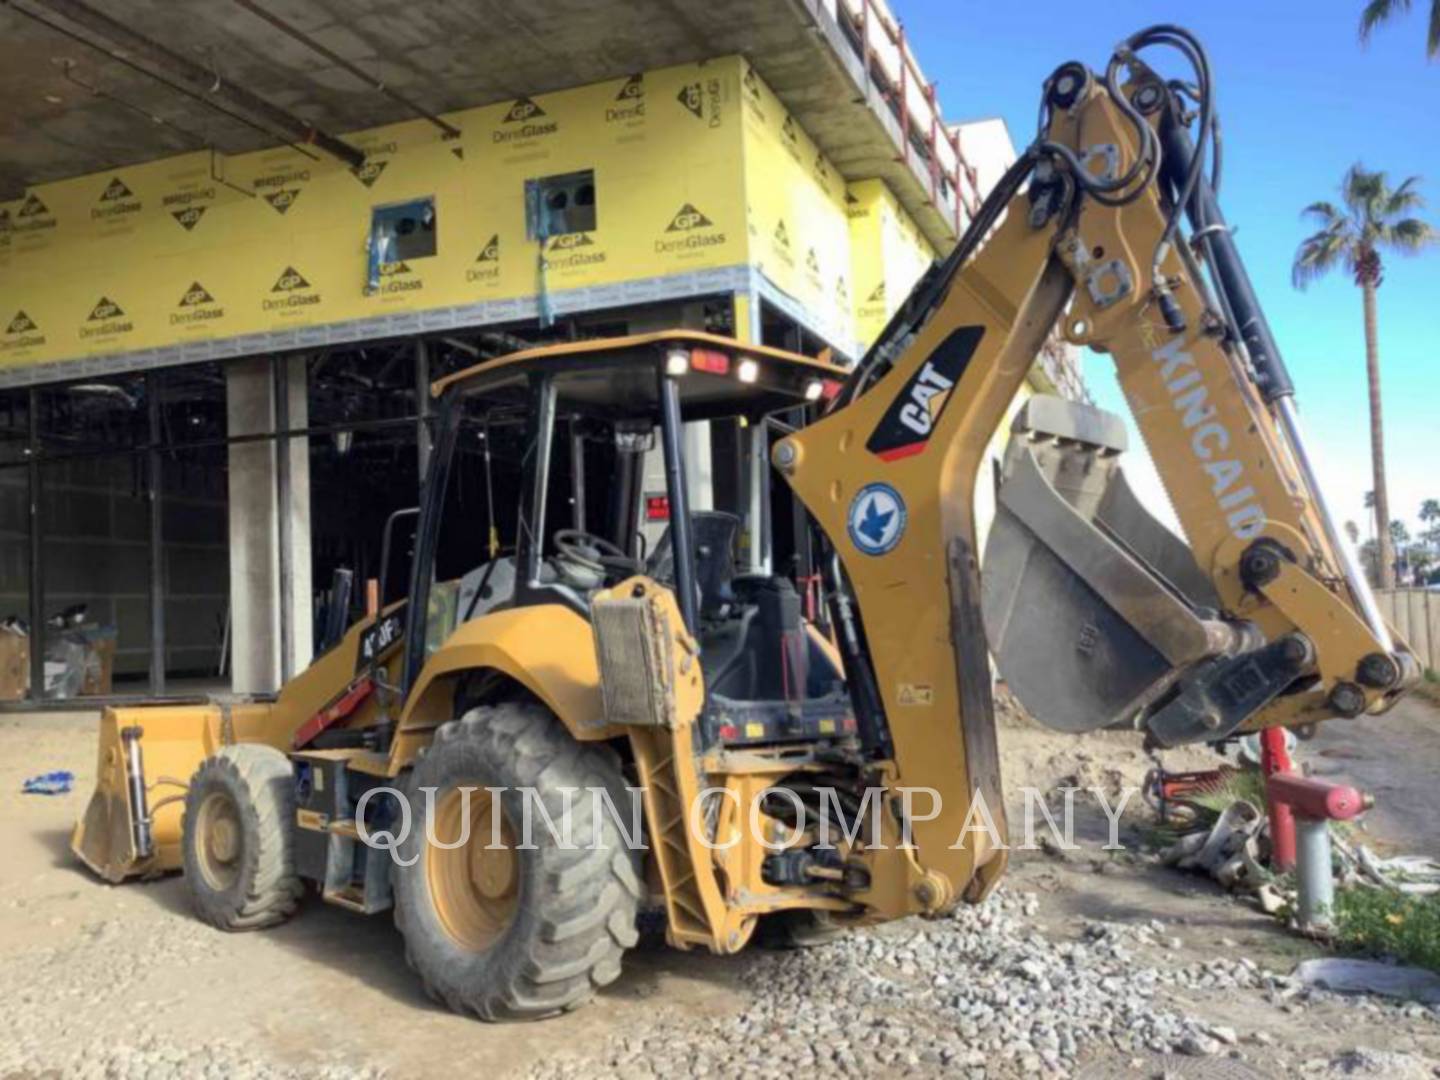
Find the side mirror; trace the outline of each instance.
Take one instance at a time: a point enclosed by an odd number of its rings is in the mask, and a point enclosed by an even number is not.
[[[381,609],[392,600],[388,586],[392,561],[395,557],[394,535],[397,522],[403,519],[410,519],[408,538],[405,556],[401,564],[401,579],[408,582],[408,571],[414,556],[414,541],[420,510],[419,506],[397,510],[387,518],[383,531],[379,585],[379,596]]]

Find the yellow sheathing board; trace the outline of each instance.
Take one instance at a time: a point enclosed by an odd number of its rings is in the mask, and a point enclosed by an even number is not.
[[[890,317],[934,258],[934,250],[882,179],[871,179],[852,183],[848,186],[846,203],[855,282],[854,333],[861,347],[868,347],[883,329]]]
[[[744,119],[745,184],[752,262],[773,286],[800,304],[826,339],[849,347],[854,339],[851,309],[853,290],[849,235],[845,215],[845,185],[842,177],[756,73],[745,64],[741,79]]]
[[[592,232],[551,239],[544,254],[549,292],[585,289],[587,307],[632,302],[636,283],[663,283],[667,276],[742,266],[748,261],[739,99],[741,60],[730,58],[658,70],[614,81],[450,114],[464,136],[448,141],[424,121],[410,121],[348,136],[370,155],[360,171],[286,146],[224,159],[203,152],[42,186],[0,209],[0,369],[66,359],[180,347],[209,339],[235,339],[216,352],[240,352],[325,339],[319,328],[365,320],[368,335],[384,334],[385,318],[496,302],[497,319],[523,317],[538,288],[540,252],[525,233],[525,181],[589,168],[595,171],[597,226]],[[383,267],[378,290],[367,289],[367,240],[373,207],[434,196],[438,220],[437,255]]]

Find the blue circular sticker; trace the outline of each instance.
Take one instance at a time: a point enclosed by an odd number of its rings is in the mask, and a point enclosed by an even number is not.
[[[859,491],[851,502],[848,514],[848,532],[853,543],[862,553],[873,556],[885,555],[896,546],[905,531],[907,516],[905,504],[898,491],[886,483],[878,482],[866,485]]]

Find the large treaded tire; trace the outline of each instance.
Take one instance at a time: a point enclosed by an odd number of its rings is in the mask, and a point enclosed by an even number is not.
[[[396,923],[406,942],[407,959],[435,1000],[488,1021],[539,1019],[576,1008],[620,975],[622,953],[637,942],[636,917],[642,894],[641,851],[631,851],[609,812],[593,815],[588,790],[606,787],[623,820],[629,821],[629,798],[615,753],[608,747],[578,743],[549,711],[538,704],[508,703],[478,707],[438,729],[432,744],[413,769],[409,783],[412,830],[399,847],[393,873]],[[509,923],[485,949],[468,948],[445,928],[432,896],[423,848],[427,827],[424,787],[436,787],[434,805],[440,807],[446,790],[477,783],[506,789],[499,803],[509,823],[522,821],[522,797],[516,788],[530,787],[559,826],[564,788],[579,789],[573,806],[571,847],[559,845],[536,812],[531,849],[515,850],[517,903]]]
[[[251,930],[279,924],[293,913],[304,891],[294,867],[293,840],[295,809],[292,765],[285,754],[267,745],[247,744],[224,747],[201,763],[193,775],[186,794],[182,834],[182,853],[185,886],[196,914],[207,923],[227,931]],[[202,807],[210,800],[229,799],[238,827],[232,880],[218,882],[203,870],[198,829]]]

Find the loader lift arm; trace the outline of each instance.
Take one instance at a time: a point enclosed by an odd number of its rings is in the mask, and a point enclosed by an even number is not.
[[[998,184],[951,255],[924,279],[855,371],[825,418],[778,443],[772,455],[829,543],[831,588],[855,706],[877,756],[894,755],[894,785],[965,796],[911,822],[927,897],[966,887],[975,899],[998,877],[1005,858],[973,826],[973,792],[1003,827],[981,608],[998,669],[1037,718],[1069,732],[1133,724],[1158,746],[1219,739],[1238,732],[1385,710],[1416,679],[1419,668],[1380,618],[1368,585],[1338,538],[1302,445],[1289,377],[1219,209],[1204,160],[1216,135],[1210,67],[1198,40],[1180,28],[1157,25],[1122,42],[1101,76],[1069,62],[1047,79],[1037,138]],[[1056,327],[1067,342],[1107,354],[1184,531],[1184,545],[1145,515],[1115,466],[1125,429],[1100,411],[1053,399],[1032,400],[1016,418],[982,576],[974,514],[978,467],[1043,343]],[[1194,82],[1167,82],[1139,56],[1162,46],[1176,50],[1194,67]]]

